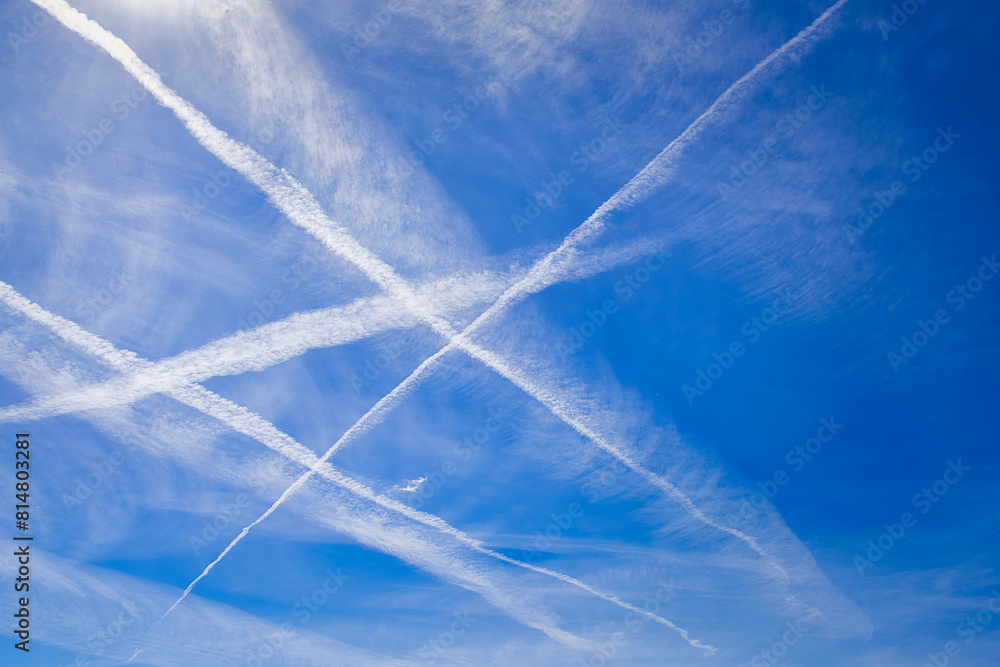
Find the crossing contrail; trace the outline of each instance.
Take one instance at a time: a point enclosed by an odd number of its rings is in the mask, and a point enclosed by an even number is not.
[[[420,319],[390,296],[379,294],[357,299],[349,304],[292,314],[282,319],[224,337],[109,380],[85,385],[72,391],[37,397],[23,403],[0,409],[0,423],[47,418],[80,411],[133,403],[152,395],[217,377],[264,370],[309,351],[359,341],[393,329],[405,329],[420,323]],[[495,299],[512,282],[502,276],[481,272],[451,276],[420,287],[422,291],[433,294],[431,300],[438,311],[451,314],[473,305]],[[610,270],[663,246],[666,240],[662,236],[631,241],[611,247],[591,251],[559,266],[552,272],[553,283],[581,279]]]
[[[752,83],[783,56],[808,50],[812,38],[820,36],[827,20],[849,0],[839,0],[796,36],[778,48],[737,81],[639,173],[570,234],[559,247],[536,264],[523,279],[505,292],[492,306],[460,333],[434,312],[424,298],[417,294],[391,267],[328,218],[314,197],[294,177],[270,163],[252,148],[234,140],[213,125],[207,117],[163,83],[158,74],[143,62],[124,42],[62,0],[32,0],[59,21],[114,57],[163,105],[173,111],[196,140],[230,167],[242,174],[266,194],[271,202],[293,222],[323,242],[333,253],[353,264],[386,292],[398,298],[436,332],[449,342],[427,361],[436,360],[450,349],[460,349],[493,369],[544,404],[554,414],[598,446],[678,500],[694,519],[741,539],[787,577],[783,569],[759,547],[754,538],[710,520],[673,484],[638,464],[633,457],[590,429],[558,398],[539,387],[507,362],[472,342],[468,336],[502,314],[545,282],[545,275],[557,261],[576,253],[580,245],[591,242],[606,229],[608,216],[617,209],[633,206],[663,185],[676,169],[676,158],[714,122],[727,116]],[[192,587],[254,527],[272,513],[316,471],[311,467],[260,517],[244,529],[239,536],[188,589]],[[394,406],[412,383],[413,374],[360,419],[371,429]],[[323,464],[344,441],[343,437],[318,460]],[[414,373],[426,373],[428,366],[424,363]]]
[[[356,496],[377,504],[383,508],[452,537],[465,546],[494,559],[554,578],[627,610],[641,615],[675,631],[693,647],[712,653],[717,649],[690,637],[687,631],[664,618],[600,591],[573,577],[509,557],[486,547],[482,541],[474,539],[435,515],[415,509],[406,504],[382,495],[326,463],[320,463],[312,451],[259,415],[216,394],[197,384],[189,384],[164,392],[176,400],[220,421],[234,430],[244,434],[303,467],[316,470],[322,477]],[[19,294],[8,284],[0,282],[0,301],[12,311],[45,326],[69,343],[82,349],[112,368],[124,372],[141,372],[155,364],[131,352],[118,349],[111,343],[87,331],[75,323],[50,312]],[[169,614],[194,588],[193,582],[164,615]],[[404,561],[407,555],[397,553]],[[555,637],[567,638],[557,633]]]
[[[510,288],[489,308],[460,333],[451,337],[445,346],[418,366],[409,376],[361,417],[318,461],[323,464],[340,448],[378,425],[416,384],[450,351],[459,349],[489,366],[540,402],[554,414],[610,455],[679,502],[688,514],[703,524],[740,539],[775,568],[787,580],[788,574],[752,537],[735,528],[723,525],[708,517],[675,485],[641,465],[630,455],[587,427],[552,396],[537,386],[522,374],[512,371],[510,365],[468,340],[471,335],[497,318],[522,299],[548,283],[553,266],[578,252],[578,246],[590,241],[605,230],[607,216],[617,208],[634,205],[661,184],[672,173],[675,158],[703,132],[710,120],[719,119],[742,93],[740,89],[756,79],[783,55],[793,53],[821,31],[823,24],[849,0],[839,0],[806,28],[769,55],[730,87],[701,115],[640,172],[564,239],[560,246],[537,262],[523,279]],[[220,560],[248,533],[304,485],[316,469],[311,468],[290,486],[261,517],[246,527],[216,561]],[[215,566],[214,562],[192,583],[191,588]]]

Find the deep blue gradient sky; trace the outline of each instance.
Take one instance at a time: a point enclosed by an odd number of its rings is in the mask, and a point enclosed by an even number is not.
[[[23,0],[0,2],[0,111],[0,421],[4,422],[3,525],[14,535],[14,432],[32,433],[33,631],[29,656],[5,629],[0,664],[57,665],[929,665],[995,666],[1000,656],[997,415],[1000,311],[999,89],[1000,5],[994,2],[818,2],[561,2],[164,0]],[[511,288],[517,299],[437,361],[409,376]],[[0,557],[2,608],[13,614],[15,561]],[[274,504],[342,436],[326,467]],[[206,573],[243,527],[271,513]],[[279,190],[293,178],[302,197]]]

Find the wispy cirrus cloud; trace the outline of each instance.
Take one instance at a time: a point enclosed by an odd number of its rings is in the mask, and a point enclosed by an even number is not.
[[[228,140],[201,115],[174,94],[124,45],[91,22],[82,19],[69,6],[60,6],[66,22],[106,48],[148,87],[160,101],[173,109],[201,142],[235,168],[241,155],[247,163],[243,170],[246,176],[267,192],[292,220],[318,237],[334,251],[358,266],[377,284],[406,298],[408,306],[415,309],[438,332],[450,339],[449,345],[419,368],[415,375],[427,368],[453,345],[469,353],[515,383],[575,429],[634,470],[638,470],[676,499],[696,519],[739,538],[764,557],[769,559],[752,538],[737,530],[719,524],[708,518],[673,485],[647,470],[605,438],[589,430],[548,392],[511,367],[507,361],[467,341],[464,337],[480,323],[489,319],[529,291],[524,286],[538,281],[537,269],[545,270],[554,256],[600,232],[603,226],[602,218],[620,204],[633,205],[641,192],[656,184],[656,176],[649,169],[659,169],[699,133],[706,120],[718,114],[720,109],[745,82],[751,81],[773,61],[809,39],[820,25],[843,4],[843,0],[821,16],[816,22],[770,56],[730,89],[637,177],[601,207],[555,251],[536,265],[526,278],[509,290],[462,334],[457,334],[449,324],[430,314],[422,303],[414,300],[412,290],[383,262],[359,246],[349,237],[332,228],[315,201],[296,181],[283,172],[275,172],[273,166],[248,147]],[[374,426],[408,388],[407,380],[380,402],[338,442]],[[313,469],[291,487],[258,521],[262,520],[306,482]],[[324,463],[338,447],[336,443],[319,461]],[[304,208],[292,202],[304,201]]]

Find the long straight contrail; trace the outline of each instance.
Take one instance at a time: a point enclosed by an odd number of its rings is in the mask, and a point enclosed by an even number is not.
[[[318,460],[324,464],[339,448],[378,425],[416,384],[451,350],[460,349],[485,363],[534,397],[557,416],[606,452],[678,501],[690,516],[706,525],[742,540],[787,578],[785,570],[759,546],[756,539],[734,528],[722,525],[706,516],[684,493],[663,477],[645,468],[631,456],[588,428],[522,374],[512,375],[508,364],[496,365],[496,357],[468,340],[470,335],[497,318],[522,299],[547,285],[553,266],[578,252],[578,247],[603,233],[606,218],[615,208],[633,206],[663,184],[663,179],[668,178],[680,153],[703,132],[711,120],[718,119],[736,100],[742,87],[755,80],[780,57],[793,52],[819,32],[825,22],[849,0],[839,0],[807,27],[768,56],[731,86],[702,114],[643,169],[564,239],[560,246],[537,262],[523,279],[510,288],[488,309],[441,349],[418,366],[411,374],[367,412]],[[312,467],[290,486],[261,517],[249,525],[192,584],[189,590],[254,527],[266,518],[306,483],[316,469]]]
[[[124,42],[62,0],[32,0],[62,23],[119,61],[159,102],[172,111],[203,146],[260,188],[291,221],[313,235],[339,256],[355,265],[374,282],[392,295],[399,297],[434,330],[450,342],[430,359],[437,359],[450,348],[457,348],[478,359],[522,388],[532,387],[535,399],[547,395],[524,377],[519,382],[507,375],[509,365],[495,366],[496,357],[468,340],[469,334],[497,317],[538,287],[554,262],[602,233],[606,227],[606,218],[614,209],[635,205],[661,186],[675,169],[675,160],[689,144],[696,140],[711,122],[725,116],[739,98],[745,85],[756,81],[765,70],[782,56],[808,46],[809,39],[818,35],[826,20],[849,0],[839,0],[805,29],[763,60],[731,86],[702,114],[637,175],[568,236],[559,247],[536,264],[528,274],[461,333],[456,332],[447,321],[435,315],[427,305],[391,267],[356,241],[327,217],[317,201],[294,177],[276,167],[251,148],[234,140],[210,123],[208,118],[166,85]],[[215,562],[219,560],[255,526],[302,486],[313,472],[313,467],[286,490],[273,506],[247,528]],[[761,550],[753,538],[735,529],[721,528],[742,540],[767,559],[785,576],[784,570]],[[556,412],[550,404],[542,403],[580,433],[590,432],[579,420],[562,409]],[[602,439],[594,442],[631,468],[632,457],[620,458],[620,450]],[[682,506],[695,518],[712,527],[722,528],[699,512],[690,512],[693,505],[688,499]],[[662,479],[661,488],[684,495],[667,481]],[[319,460],[324,463],[343,438]],[[645,471],[643,477],[663,479],[649,471]],[[388,411],[384,409],[375,414],[380,417]],[[370,410],[361,420],[374,413]]]
[[[712,653],[717,650],[691,637],[687,631],[658,615],[637,607],[614,596],[603,593],[583,582],[568,575],[509,557],[486,547],[482,541],[474,539],[435,515],[415,509],[406,504],[382,495],[326,463],[320,463],[312,451],[259,415],[194,383],[165,392],[172,398],[218,420],[233,429],[257,441],[290,460],[308,469],[314,468],[323,478],[357,496],[374,503],[392,512],[448,535],[467,547],[497,560],[557,579],[629,611],[636,613],[675,631],[693,647]],[[0,301],[11,310],[48,328],[67,342],[84,350],[113,369],[125,372],[140,372],[154,364],[129,351],[122,351],[109,342],[87,331],[75,323],[50,312],[19,294],[9,285],[0,281]],[[568,638],[536,622],[534,627],[557,639]],[[169,614],[190,592],[198,580],[194,581],[163,616]],[[405,561],[406,554],[396,554]]]
[[[407,328],[419,323],[419,318],[390,296],[379,294],[357,299],[349,304],[293,314],[282,319],[224,337],[109,380],[89,384],[70,391],[35,398],[0,410],[0,423],[47,418],[75,412],[133,403],[156,393],[163,393],[212,378],[261,371],[309,351],[355,342],[389,330]],[[500,276],[481,273],[455,275],[421,287],[424,291],[433,293],[432,301],[440,313],[455,313],[466,307],[495,298],[511,283]],[[647,237],[610,247],[588,252],[554,269],[552,275],[563,281],[583,279],[630,262],[664,244],[665,237]]]

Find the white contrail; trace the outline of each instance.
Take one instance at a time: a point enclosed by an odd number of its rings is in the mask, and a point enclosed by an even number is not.
[[[400,515],[450,536],[469,548],[495,559],[562,581],[627,610],[641,615],[677,632],[693,647],[714,653],[716,649],[690,637],[687,631],[664,618],[600,591],[570,576],[509,557],[486,547],[482,541],[474,539],[437,516],[413,508],[406,504],[380,494],[325,462],[321,463],[312,451],[259,415],[196,384],[190,384],[165,392],[172,398],[222,422],[234,430],[250,437],[290,460],[310,470],[314,469],[325,479],[355,495]],[[6,283],[0,282],[0,300],[11,310],[47,327],[66,341],[86,351],[116,370],[142,372],[154,364],[131,352],[119,350],[113,344],[87,331],[75,323],[52,313],[22,296]],[[198,581],[220,560],[221,555],[184,592],[163,616],[169,614],[190,592]],[[536,628],[552,636],[553,631],[536,624]],[[556,633],[556,637],[567,638]]]
[[[754,538],[734,528],[722,525],[708,517],[672,483],[641,465],[631,456],[588,428],[550,395],[498,357],[471,342],[469,336],[501,315],[526,296],[544,288],[551,279],[552,267],[579,253],[579,246],[603,232],[607,215],[617,208],[636,204],[664,182],[651,180],[655,174],[665,179],[671,172],[675,158],[703,132],[709,121],[717,119],[735,100],[741,88],[754,80],[782,55],[791,53],[819,31],[826,20],[849,0],[839,0],[805,29],[768,56],[731,86],[702,114],[639,173],[564,239],[560,246],[537,262],[523,279],[510,288],[488,309],[459,334],[451,337],[445,346],[418,366],[411,374],[360,418],[319,460],[323,464],[340,448],[377,425],[445,354],[454,349],[460,349],[481,361],[534,397],[554,414],[606,452],[678,501],[691,516],[704,524],[742,540],[772,565],[785,579],[789,578],[783,567],[762,549]],[[220,559],[254,527],[301,487],[315,471],[310,469],[287,489],[271,508],[244,530],[219,558]]]
[[[76,323],[48,311],[23,296],[7,283],[0,281],[0,300],[12,311],[20,314],[48,328],[65,341],[76,346],[110,366],[120,370],[132,371],[142,367],[144,362],[149,363],[131,351],[119,350],[111,343],[81,327]]]
[[[838,0],[799,33],[766,57],[724,91],[707,110],[692,123],[623,188],[599,208],[595,215],[618,208],[636,205],[648,197],[674,173],[676,166],[674,160],[687,146],[696,141],[706,128],[720,117],[734,110],[736,103],[747,97],[752,91],[744,90],[748,83],[752,83],[784,56],[801,56],[809,51],[813,40],[818,39],[827,28],[827,21],[850,0]],[[584,236],[590,232],[583,231]]]
[[[350,304],[294,314],[283,319],[225,337],[115,378],[91,384],[72,391],[45,396],[0,410],[0,423],[52,417],[77,411],[133,403],[156,393],[165,393],[177,388],[216,377],[263,370],[311,350],[342,345],[371,337],[389,330],[409,328],[421,323],[419,318],[401,306],[399,300],[383,294],[357,299]],[[510,283],[494,276],[460,275],[423,286],[421,291],[433,294],[430,298],[441,313],[451,314],[473,305],[495,299]]]
[[[519,383],[505,373],[510,364],[495,366],[492,362],[497,358],[468,340],[469,334],[507,310],[527,294],[537,289],[555,262],[602,233],[606,226],[605,217],[617,208],[634,205],[663,184],[674,168],[673,160],[708,126],[736,102],[741,88],[754,80],[781,56],[803,46],[847,0],[839,0],[805,29],[762,61],[728,89],[676,139],[636,176],[567,237],[559,247],[536,264],[529,273],[459,335],[447,321],[433,314],[426,304],[392,268],[330,221],[316,200],[294,177],[276,167],[251,148],[232,139],[211,124],[208,118],[162,82],[154,70],[147,65],[121,40],[62,0],[32,0],[62,23],[119,61],[159,102],[172,111],[203,146],[260,188],[291,221],[315,236],[339,256],[354,264],[374,282],[392,295],[397,296],[437,332],[450,342],[430,359],[437,359],[450,348],[460,349],[480,360],[524,389],[527,385],[539,401],[546,394],[524,378]],[[683,505],[694,518],[740,538],[766,558],[785,576],[784,570],[761,550],[753,538],[735,529],[721,527],[699,511],[691,512],[693,504],[669,482],[663,480],[658,486],[687,500]],[[312,468],[286,490],[274,505],[241,533],[219,558],[217,562],[256,525],[299,489],[312,473]],[[552,405],[544,404],[581,434],[589,431],[575,418],[567,422],[565,408],[555,412]],[[595,442],[626,465],[634,462],[631,457],[619,458],[619,449],[602,440]],[[374,414],[379,417],[389,410],[384,409],[377,412],[369,411],[361,420]],[[343,437],[320,460],[325,463]],[[643,477],[661,479],[649,470]]]
[[[407,328],[419,323],[419,318],[391,297],[381,294],[360,298],[346,305],[292,314],[282,319],[219,339],[110,380],[89,384],[72,391],[44,396],[0,409],[0,423],[48,418],[78,411],[130,404],[156,393],[163,393],[194,383],[217,377],[264,370],[308,351],[354,342],[389,330]],[[658,238],[646,237],[607,248],[589,251],[553,269],[551,283],[587,278],[630,262],[665,244],[665,235]],[[457,275],[422,286],[423,291],[433,293],[433,301],[439,312],[452,313],[477,303],[494,299],[509,285],[500,277],[482,273],[474,275]]]
[[[31,0],[64,25],[115,59],[162,105],[173,112],[197,141],[225,164],[242,175],[261,190],[276,208],[286,215],[291,222],[309,233],[329,248],[334,254],[351,263],[387,293],[401,300],[404,305],[442,336],[450,338],[456,334],[449,322],[434,314],[425,297],[416,293],[387,263],[356,241],[346,230],[329,219],[316,199],[299,181],[283,169],[277,167],[252,148],[229,137],[227,133],[214,126],[206,116],[165,84],[156,72],[150,67],[122,40],[70,5],[64,0]]]
[[[533,265],[526,275],[508,290],[485,312],[461,332],[460,337],[465,338],[493,321],[526,296],[550,284],[552,269],[580,252],[580,247],[600,235],[606,228],[606,217],[615,210],[638,204],[663,185],[676,169],[676,160],[690,144],[697,140],[711,122],[722,119],[727,111],[731,111],[739,99],[750,93],[742,89],[755,81],[782,56],[793,54],[798,49],[807,47],[810,39],[819,34],[827,20],[850,0],[839,0],[822,14],[810,25],[765,58],[721,94],[710,107],[697,118],[634,177],[606,201],[590,216],[567,236],[557,248]]]

